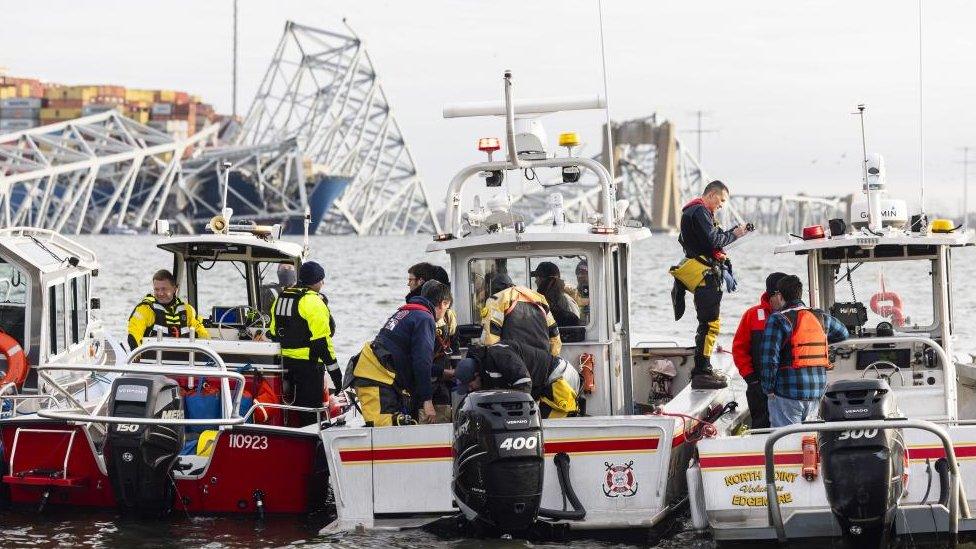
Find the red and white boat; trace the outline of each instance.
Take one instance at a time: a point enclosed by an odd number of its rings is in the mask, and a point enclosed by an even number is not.
[[[279,344],[257,337],[266,331],[268,317],[264,312],[270,305],[261,290],[282,262],[298,267],[305,252],[304,246],[278,240],[278,228],[228,224],[229,212],[214,221],[214,234],[195,236],[166,236],[157,245],[172,254],[175,273],[188,301],[199,311],[210,311],[206,323],[211,339],[177,339],[149,337],[119,365],[45,363],[35,368],[43,376],[53,372],[113,377],[110,388],[102,397],[63,402],[31,414],[22,414],[0,423],[0,438],[5,449],[3,482],[12,504],[120,508],[146,514],[164,514],[174,509],[191,513],[304,513],[324,505],[327,481],[320,425],[295,427],[289,416],[302,409],[285,403]],[[329,414],[325,406],[316,410],[325,419]]]
[[[445,116],[500,116],[507,121],[506,158],[491,162],[490,154],[502,146],[497,139],[482,139],[478,147],[489,153],[489,161],[465,167],[454,177],[447,193],[447,233],[436,235],[427,252],[448,254],[460,334],[469,339],[480,336],[485,277],[503,271],[517,284],[531,286],[530,274],[541,261],[556,263],[566,280],[584,264],[588,273],[578,283],[589,287],[589,301],[582,311],[583,326],[562,328],[562,356],[586,379],[592,370],[592,386],[584,391],[586,417],[539,420],[530,402],[509,391],[477,392],[456,404],[454,424],[372,428],[348,415],[344,424],[322,431],[338,517],[329,530],[413,527],[461,511],[470,521],[504,531],[523,529],[537,517],[578,529],[647,528],[661,520],[686,498],[685,470],[706,425],[697,419],[709,419],[718,432],[728,434],[744,411],[729,405],[745,388],[726,354],[717,359],[716,369],[731,376],[730,389],[692,391],[689,380],[693,350],[673,343],[632,345],[630,254],[635,243],[651,236],[647,228],[619,223],[614,210],[613,187],[606,169],[593,159],[574,156],[552,157],[544,152],[548,145],[537,119],[518,132],[516,118],[559,111],[599,108],[599,101],[511,101],[511,76],[506,73],[504,103],[482,103],[445,108]],[[600,208],[592,220],[564,221],[556,199],[553,225],[527,225],[502,195],[482,201],[493,206],[461,214],[459,207],[463,186],[478,174],[485,178],[487,193],[497,192],[505,173],[519,174],[526,169],[545,177],[553,171],[569,185],[578,181],[581,171],[597,178]],[[579,140],[569,135],[560,141],[564,144]]]
[[[776,253],[806,256],[808,304],[828,311],[850,328],[851,338],[831,346],[832,367],[818,416],[791,427],[748,431],[740,436],[721,436],[699,442],[697,458],[688,472],[693,522],[698,528],[709,529],[717,540],[789,540],[801,538],[843,536],[859,546],[882,546],[896,534],[933,534],[952,541],[958,532],[976,530],[976,520],[970,511],[976,496],[976,369],[971,356],[955,353],[952,257],[973,245],[973,237],[946,220],[925,221],[923,216],[908,216],[905,202],[884,197],[884,164],[879,157],[865,160],[866,203],[854,203],[849,231],[842,220],[832,220],[830,234],[818,225],[775,249]]]
[[[102,396],[110,383],[110,379],[85,373],[51,370],[41,376],[36,368],[37,364],[118,364],[125,356],[117,341],[106,332],[94,311],[99,308],[99,299],[92,297],[99,266],[95,253],[75,241],[49,230],[26,227],[14,227],[0,230],[0,353],[4,354],[0,367],[0,424],[19,415],[32,413],[53,403],[88,400]]]

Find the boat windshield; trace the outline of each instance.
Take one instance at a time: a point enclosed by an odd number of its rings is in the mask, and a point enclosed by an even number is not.
[[[559,326],[586,326],[590,324],[589,305],[589,279],[588,262],[586,256],[582,253],[554,256],[487,258],[472,259],[469,264],[470,296],[473,311],[481,313],[490,294],[485,282],[498,273],[507,274],[514,284],[528,287],[544,295],[547,299]],[[491,293],[495,293],[498,289],[493,289]]]
[[[897,328],[916,330],[931,329],[935,325],[934,290],[932,275],[932,262],[927,259],[908,261],[882,261],[841,263],[835,277],[834,302],[862,302],[867,309],[868,317],[867,328],[874,328],[879,322],[890,322]]]
[[[198,314],[202,316],[211,316],[211,312],[215,307],[220,310],[249,304],[246,273],[247,263],[239,261],[219,261],[201,262],[196,269],[196,290]],[[218,322],[221,318],[213,318],[213,322]],[[225,321],[230,319],[229,315]]]

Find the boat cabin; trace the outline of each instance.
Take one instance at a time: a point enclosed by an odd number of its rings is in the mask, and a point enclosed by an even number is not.
[[[92,315],[92,309],[99,308],[99,301],[91,297],[92,278],[97,276],[99,265],[94,252],[56,232],[44,229],[16,227],[0,230],[0,331],[12,339],[4,344],[6,355],[0,355],[0,394],[32,394],[39,392],[37,372],[30,366],[19,374],[11,368],[11,355],[24,355],[28,366],[46,363],[96,364],[115,359],[117,346],[107,338],[100,324]],[[61,372],[57,376],[69,390],[87,384],[83,376]],[[18,396],[18,409],[29,400]]]
[[[938,233],[886,229],[876,234],[857,233],[790,242],[776,248],[775,253],[791,253],[807,256],[807,287],[810,306],[828,311],[849,328],[850,340],[832,346],[833,368],[828,376],[830,381],[841,379],[880,378],[887,380],[901,410],[907,417],[935,420],[976,417],[976,391],[976,370],[972,366],[956,365],[953,359],[953,295],[951,271],[951,255],[954,248],[973,245],[971,238],[963,233]],[[961,398],[961,392],[968,392],[967,398]]]

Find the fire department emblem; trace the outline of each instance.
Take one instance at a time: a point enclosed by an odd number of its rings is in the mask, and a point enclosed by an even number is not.
[[[638,483],[632,467],[634,462],[631,461],[620,465],[615,465],[609,462],[605,462],[606,470],[605,480],[602,486],[603,491],[606,497],[612,498],[619,497],[630,497],[636,495],[638,488]]]

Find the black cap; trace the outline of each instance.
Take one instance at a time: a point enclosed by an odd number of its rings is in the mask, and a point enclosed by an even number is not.
[[[504,289],[514,286],[514,284],[509,276],[505,273],[489,273],[486,279],[486,287],[489,295],[492,295]]]
[[[529,274],[534,277],[560,277],[560,272],[558,266],[551,262],[540,262],[535,269]]]
[[[767,276],[765,283],[766,285],[766,290],[767,294],[771,294],[777,292],[777,285],[779,281],[787,276],[785,273],[779,272],[774,272]]]

